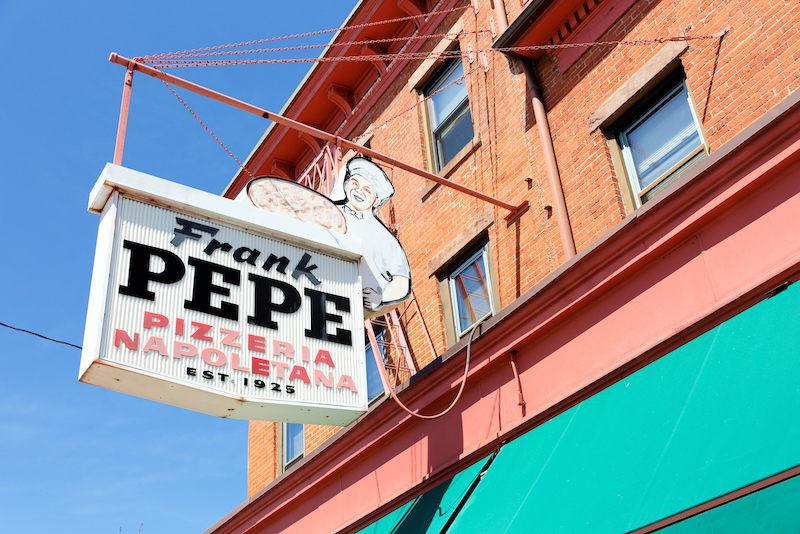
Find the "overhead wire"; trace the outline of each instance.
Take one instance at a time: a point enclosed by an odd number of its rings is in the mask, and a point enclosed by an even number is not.
[[[300,33],[292,35],[275,37],[249,41],[245,42],[225,45],[221,45],[191,50],[146,56],[134,59],[138,60],[143,59],[180,57],[180,56],[202,52],[226,49],[278,41],[320,35],[348,30],[370,27],[399,22],[409,21],[427,17],[461,11],[469,8],[472,6],[463,6],[446,10],[437,11],[435,10],[428,13],[417,15],[412,15],[379,21],[350,25],[337,28]]]
[[[155,56],[136,58],[140,62],[145,64],[158,63],[162,61],[178,61],[190,58],[222,56],[262,53],[269,53],[326,48],[345,47],[370,45],[440,38],[453,40],[464,34],[472,34],[489,33],[491,30],[471,30],[456,34],[444,33],[393,37],[336,43],[304,45],[270,48],[238,50],[229,50],[217,52],[190,53],[172,58],[162,58]]]
[[[442,61],[452,58],[461,57],[468,60],[470,53],[459,50],[446,51],[410,52],[403,52],[410,41],[437,37],[450,38],[452,34],[414,35],[403,38],[371,39],[324,45],[314,45],[256,50],[230,51],[226,49],[261,42],[268,42],[342,30],[341,28],[247,42],[146,57],[137,60],[152,63],[154,68],[172,68],[250,64],[332,62],[372,62],[378,60],[388,62],[387,68],[371,86],[365,97],[371,93],[385,73],[391,70],[397,60],[421,60],[432,59]],[[193,58],[223,55],[298,50],[318,47],[372,44],[395,41],[399,39],[407,41],[398,53],[392,53],[334,57],[235,60],[202,60]],[[668,42],[717,39],[727,32],[723,31],[715,34],[632,40],[599,41],[580,43],[569,43],[478,49],[471,53],[492,52],[499,52],[503,53],[603,46],[646,46]],[[463,76],[377,125],[373,125],[355,139],[361,139],[420,106],[436,94],[454,83],[460,83],[477,68],[473,68]],[[172,92],[247,174],[252,177],[249,171],[233,154],[171,87],[165,82]],[[419,15],[353,26],[358,27],[372,26],[385,23],[418,18]],[[463,8],[432,12],[424,16],[457,11]],[[366,98],[361,98],[353,110],[354,113]],[[336,130],[337,135],[348,121],[346,120]],[[469,33],[479,34],[483,30],[477,30]]]
[[[368,94],[377,86],[382,76],[392,68],[397,60],[421,60],[432,59],[441,61],[458,57],[466,59],[473,53],[497,52],[504,53],[604,46],[645,46],[667,42],[712,39],[718,38],[726,32],[709,35],[687,36],[633,40],[621,40],[535,45],[480,49],[465,53],[460,50],[444,51],[404,52],[410,42],[423,39],[442,38],[455,38],[459,36],[448,33],[387,38],[274,48],[242,50],[229,50],[238,47],[336,32],[429,17],[435,14],[445,14],[467,9],[471,6],[457,8],[398,18],[329,29],[231,44],[134,58],[139,62],[151,64],[156,69],[255,64],[311,63],[360,62],[388,61],[386,69],[370,87]],[[304,50],[318,48],[343,47],[380,44],[399,41],[406,41],[400,52],[333,57],[258,59],[197,59],[203,57],[211,57]],[[357,141],[416,108],[432,97],[434,93],[385,120],[379,125],[374,125],[357,137]],[[165,83],[170,90],[248,175],[252,176],[246,168],[171,87]],[[476,69],[472,69],[463,76],[451,83],[460,83]],[[467,33],[477,34],[488,30],[474,30]],[[363,97],[356,105],[354,111],[364,102]],[[337,134],[348,121],[346,120],[337,129]]]
[[[643,46],[668,42],[719,38],[723,33],[711,35],[685,36],[636,40],[599,41],[584,43],[568,43],[481,49],[466,53],[459,50],[419,52],[404,52],[409,43],[417,40],[437,38],[457,38],[458,34],[444,33],[440,34],[416,35],[417,29],[412,36],[361,40],[345,42],[247,50],[229,50],[239,47],[324,34],[423,18],[465,10],[472,6],[439,11],[435,8],[429,13],[329,29],[243,42],[134,58],[140,62],[150,64],[156,69],[256,64],[310,63],[361,62],[386,61],[388,65],[364,96],[368,96],[379,83],[385,72],[391,70],[397,60],[424,60],[432,58],[439,61],[459,57],[466,58],[472,53],[499,52],[503,53],[615,45],[632,46]],[[405,45],[397,53],[388,53],[333,57],[258,59],[197,59],[203,57],[211,57],[304,50],[317,48],[348,47],[358,45],[372,45],[400,41],[405,41]],[[428,95],[425,99],[387,119],[377,126],[372,126],[356,139],[362,138],[421,105],[433,95]],[[230,155],[243,170],[250,173],[207,126],[170,87],[171,91]],[[477,40],[477,35],[488,30],[474,30],[460,33],[474,33]],[[463,77],[453,83],[459,83],[476,69],[472,69]],[[353,112],[366,100],[362,97],[356,105]],[[336,130],[337,135],[348,121],[346,120]]]
[[[245,65],[272,64],[310,63],[366,62],[371,62],[377,60],[389,61],[406,59],[411,60],[423,60],[432,57],[439,59],[446,59],[454,57],[462,57],[462,53],[458,51],[446,51],[442,52],[409,52],[331,57],[262,59],[242,59],[232,60],[166,59],[155,62],[149,65],[156,69],[216,66]]]
[[[372,134],[380,128],[383,128],[391,122],[399,118],[409,112],[419,107],[436,95],[454,85],[461,85],[469,75],[476,71],[479,67],[474,67],[461,76],[455,79],[449,83],[430,93],[413,104],[381,122],[373,125],[364,132],[352,140],[356,142]]]
[[[55,339],[27,330],[11,326],[7,324],[0,322],[0,326],[32,335],[42,338],[49,341],[70,346],[75,348],[82,349],[82,347],[71,343]]]
[[[248,176],[252,179],[254,178],[253,174],[238,159],[231,151],[193,110],[166,81],[162,80],[162,82],[194,117],[219,144],[236,162],[242,170],[246,172]]]
[[[199,57],[212,57],[225,55],[275,52],[322,47],[330,45],[306,45],[306,46],[248,50],[228,52],[193,54],[184,56],[149,56],[134,59],[140,62],[149,64],[155,69],[260,64],[307,63],[367,62],[378,60],[391,61],[400,59],[419,60],[433,58],[442,60],[455,57],[467,57],[466,53],[458,50],[448,51],[406,52],[330,57],[258,59],[195,59]],[[546,51],[571,48],[585,48],[607,46],[649,46],[671,42],[719,39],[725,32],[720,32],[715,34],[691,36],[682,36],[634,40],[621,40],[532,45],[479,49],[473,53],[515,53],[537,51]],[[363,40],[340,44],[351,46],[375,43],[382,40]],[[406,41],[434,37],[432,34],[427,36],[411,36],[397,39]],[[485,30],[476,30],[468,33],[481,32]],[[442,37],[449,34],[436,34]]]

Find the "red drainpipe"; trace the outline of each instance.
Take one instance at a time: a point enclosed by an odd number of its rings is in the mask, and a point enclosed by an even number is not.
[[[525,57],[520,57],[520,59],[530,92],[547,171],[553,206],[557,221],[563,249],[566,261],[576,255],[576,249],[567,211],[566,204],[552,142],[552,138],[543,101],[542,89],[536,76],[532,59]],[[508,28],[508,20],[503,0],[490,0],[493,6],[498,32],[502,33]]]
[[[530,93],[544,158],[550,188],[554,211],[558,225],[562,246],[566,261],[576,255],[575,243],[567,211],[565,199],[552,141],[552,138],[543,99],[542,89],[536,76],[533,59],[525,57],[519,57],[525,75]],[[503,0],[495,0],[498,4]]]
[[[490,0],[493,6],[496,19],[497,29],[498,33],[502,34],[508,27],[508,23],[507,16],[504,4],[504,0]]]

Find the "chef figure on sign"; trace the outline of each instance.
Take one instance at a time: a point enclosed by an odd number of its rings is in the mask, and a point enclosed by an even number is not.
[[[347,227],[346,234],[362,239],[363,255],[359,267],[363,288],[364,307],[368,316],[374,316],[384,312],[408,298],[411,292],[411,277],[408,259],[398,239],[377,217],[375,212],[394,195],[395,190],[383,169],[368,159],[361,157],[356,157],[349,160],[340,173],[339,179],[345,198],[335,201],[345,215]]]

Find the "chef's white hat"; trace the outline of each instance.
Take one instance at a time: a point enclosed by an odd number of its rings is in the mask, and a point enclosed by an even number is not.
[[[377,200],[376,198],[375,209],[377,210],[394,195],[395,190],[390,180],[382,168],[368,159],[361,157],[354,157],[347,162],[344,183],[352,176],[357,176],[365,178],[371,182],[375,189]]]

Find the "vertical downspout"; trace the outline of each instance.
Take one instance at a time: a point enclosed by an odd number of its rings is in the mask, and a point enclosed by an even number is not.
[[[566,207],[565,199],[555,156],[550,129],[543,101],[542,89],[535,74],[533,60],[522,56],[520,59],[530,92],[547,171],[552,200],[564,253],[566,261],[576,255],[576,249]],[[508,25],[507,15],[504,4],[504,0],[491,0],[497,22],[497,30],[501,34],[507,29]]]
[[[549,125],[543,101],[542,87],[540,85],[535,73],[533,60],[527,57],[519,57],[520,61],[525,74],[531,97],[536,122],[542,147],[554,210],[564,253],[567,261],[577,254],[567,211],[565,199],[552,141]],[[495,0],[499,3],[503,0]]]
[[[501,34],[507,29],[508,25],[507,15],[504,4],[504,0],[490,0],[493,6],[496,19],[497,19],[497,31]]]

